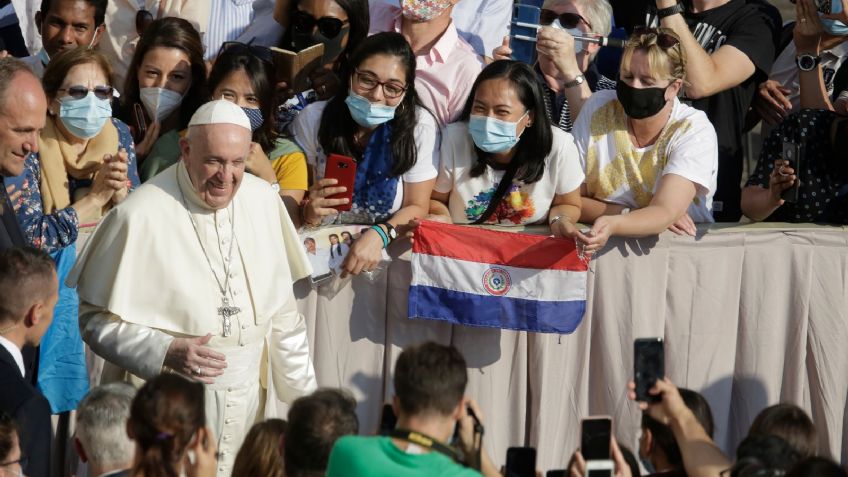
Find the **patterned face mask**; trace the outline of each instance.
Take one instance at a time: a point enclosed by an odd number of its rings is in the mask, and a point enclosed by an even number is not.
[[[450,0],[402,0],[402,15],[407,19],[418,22],[427,22],[439,16],[447,9],[451,6]]]

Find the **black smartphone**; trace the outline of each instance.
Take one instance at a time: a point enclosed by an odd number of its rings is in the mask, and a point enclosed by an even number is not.
[[[532,447],[510,447],[507,451],[506,458],[505,473],[505,477],[535,477],[536,473],[536,449]]]
[[[147,127],[144,111],[141,104],[135,103],[133,106],[137,129],[137,142],[141,141],[145,138]]]
[[[784,141],[782,147],[782,159],[789,161],[789,167],[793,168],[796,178],[791,187],[784,190],[781,194],[781,198],[787,202],[795,203],[798,199],[799,193],[801,165],[800,164],[801,154],[800,145],[788,141]]]
[[[650,395],[648,391],[652,388],[658,379],[662,379],[665,375],[664,362],[664,351],[662,338],[642,338],[634,340],[634,379],[636,387],[636,393],[637,401],[650,402],[657,402],[662,398],[659,396]]]
[[[538,6],[523,4],[514,4],[512,21],[510,27],[510,47],[513,59],[531,65],[535,64],[536,60],[536,38],[541,14],[541,10]]]
[[[581,421],[581,442],[580,451],[585,461],[600,460],[609,460],[611,455],[610,445],[612,428],[612,419],[608,416],[591,416]]]
[[[566,477],[567,473],[567,469],[559,469],[555,470],[551,470],[547,471],[546,476],[547,477]]]
[[[397,422],[397,418],[394,412],[392,405],[386,402],[383,406],[379,429],[379,434],[386,434],[392,431],[396,428]]]

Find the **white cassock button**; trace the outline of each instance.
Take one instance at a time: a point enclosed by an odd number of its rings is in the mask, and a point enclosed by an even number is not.
[[[234,419],[230,418],[229,418],[225,420],[225,424],[232,424],[234,421]]]
[[[248,324],[242,324],[241,328],[243,329],[247,329],[248,328]]]
[[[240,294],[239,290],[235,289],[233,290],[232,291],[233,295],[236,296]]]

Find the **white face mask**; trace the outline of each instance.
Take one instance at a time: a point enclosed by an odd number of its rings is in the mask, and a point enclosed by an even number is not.
[[[150,117],[154,121],[160,122],[165,119],[179,107],[183,99],[183,95],[164,88],[155,87],[153,88],[141,88],[140,93],[140,99]]]
[[[571,36],[582,36],[585,34],[577,28],[569,29],[564,28],[559,21],[558,17],[551,24],[552,27],[568,32]],[[574,44],[575,54],[579,54],[584,50],[584,45],[582,41],[575,39]]]

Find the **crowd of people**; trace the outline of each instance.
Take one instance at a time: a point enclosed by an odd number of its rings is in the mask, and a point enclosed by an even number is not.
[[[695,237],[700,223],[753,221],[848,224],[848,162],[840,158],[848,137],[847,1],[796,0],[795,21],[786,23],[767,0],[545,0],[541,7],[533,64],[513,60],[508,27],[513,0],[279,0],[186,2],[98,0],[42,0],[33,16],[19,15],[18,39],[0,28],[8,48],[0,57],[0,367],[0,473],[43,477],[51,474],[51,415],[76,410],[75,453],[93,475],[501,475],[501,456],[489,456],[481,445],[485,418],[466,392],[495,393],[482,373],[471,373],[459,349],[428,343],[404,349],[392,373],[396,395],[391,407],[396,422],[380,437],[362,437],[353,399],[345,390],[318,388],[304,317],[297,310],[293,284],[321,269],[341,277],[373,274],[390,244],[411,237],[422,219],[458,224],[547,225],[554,236],[572,239],[587,257],[604,249],[610,237],[645,237],[665,232]],[[659,379],[652,391],[660,400],[639,404],[644,414],[637,454],[648,473],[691,475],[846,475],[837,465],[818,455],[814,425],[802,409],[784,403],[765,409],[732,459],[715,446],[710,406],[701,395]],[[280,49],[296,52],[321,43],[321,62],[301,85],[279,76]],[[358,237],[330,235],[327,254],[316,255],[316,240],[297,233],[339,223],[361,225]],[[743,137],[761,122],[765,134],[759,158],[746,178]],[[641,474],[627,442],[611,444],[616,476]],[[335,156],[349,157],[357,165],[353,184],[342,184],[328,168]],[[90,377],[83,342],[107,364]],[[498,345],[507,356],[520,333],[503,329]],[[566,471],[575,477],[588,473],[578,450]],[[289,406],[287,419],[265,419],[278,399]],[[625,37],[620,52],[585,38]],[[474,343],[477,330],[454,331],[455,343]],[[80,231],[97,227],[79,250]],[[87,390],[89,379],[107,384]],[[46,332],[52,346],[38,346]]]

